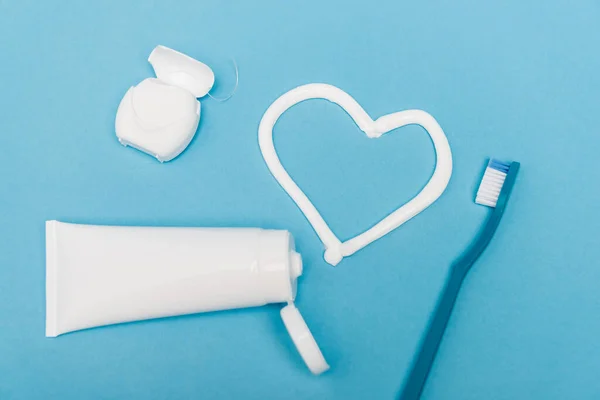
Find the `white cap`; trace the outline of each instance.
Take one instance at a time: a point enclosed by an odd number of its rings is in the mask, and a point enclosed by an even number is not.
[[[207,65],[196,60],[182,53],[163,46],[157,46],[150,55],[148,60],[152,66],[158,79],[167,83],[187,90],[193,94],[196,98],[204,97],[211,89],[214,84],[215,77],[213,72]]]
[[[281,311],[281,316],[285,326],[293,341],[296,347],[307,366],[313,374],[317,375],[327,371],[329,367],[313,336],[300,313],[293,303],[288,303]]]

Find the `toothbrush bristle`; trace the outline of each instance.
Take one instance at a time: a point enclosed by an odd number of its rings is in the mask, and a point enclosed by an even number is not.
[[[511,164],[494,159],[490,159],[479,187],[476,197],[475,203],[491,207],[495,207]]]

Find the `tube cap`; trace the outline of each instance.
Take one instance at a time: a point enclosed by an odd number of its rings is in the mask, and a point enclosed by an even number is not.
[[[328,370],[329,366],[326,361],[312,334],[300,313],[293,303],[288,303],[281,311],[281,317],[287,330],[293,341],[297,349],[307,366],[313,374],[318,375]]]

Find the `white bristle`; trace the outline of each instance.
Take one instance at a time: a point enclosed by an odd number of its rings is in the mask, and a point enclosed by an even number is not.
[[[495,207],[505,180],[507,175],[504,173],[494,168],[488,167],[480,184],[476,197],[475,203],[491,207]]]

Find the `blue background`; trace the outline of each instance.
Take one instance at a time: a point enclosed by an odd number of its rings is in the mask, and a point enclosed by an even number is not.
[[[429,1],[343,2],[308,0],[300,3],[272,1],[64,1],[0,0],[0,399],[317,399],[391,399],[397,394],[451,261],[468,245],[489,211],[472,202],[487,156],[520,161],[523,169],[497,236],[466,281],[424,394],[423,399],[600,399],[600,276],[598,154],[600,147],[600,4],[596,1]],[[88,330],[52,339],[44,338],[45,310],[44,220],[103,224],[189,226],[254,226],[292,231],[306,263],[297,303],[333,369],[324,376],[311,377],[286,334],[276,306],[174,318]],[[413,107],[429,111],[445,130],[453,151],[455,169],[447,191],[433,206],[402,227],[333,268],[322,260],[322,245],[303,216],[270,175],[256,144],[258,121],[271,102],[291,88],[308,82],[329,82],[352,94],[373,117]],[[413,196],[432,174],[435,157],[428,136],[417,127],[403,128],[377,140],[369,140],[336,105],[311,100],[283,115],[274,135],[283,162],[343,240],[353,236]],[[208,63],[218,75],[214,94],[226,94],[233,86],[232,56],[239,64],[240,82],[236,95],[226,104],[203,98],[203,116],[197,136],[182,156],[164,166],[142,153],[119,146],[114,134],[114,116],[126,89],[153,74],[146,58],[157,43],[167,45]]]

